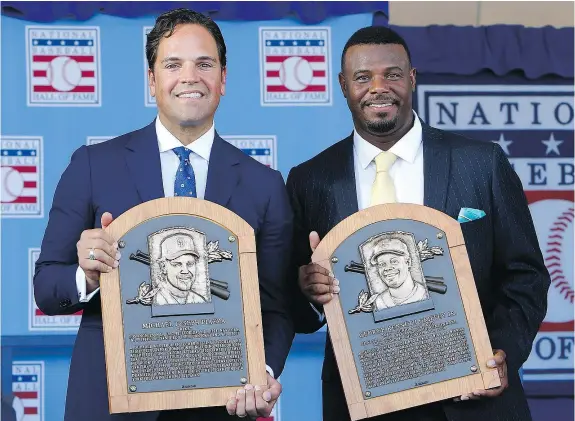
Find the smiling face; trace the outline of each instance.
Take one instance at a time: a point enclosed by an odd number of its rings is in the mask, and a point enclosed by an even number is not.
[[[177,258],[170,260],[166,260],[164,267],[166,277],[169,283],[176,288],[182,291],[189,291],[193,285],[196,275],[196,269],[197,257],[191,254],[183,254]]]
[[[220,63],[216,41],[207,29],[200,25],[194,24],[184,24],[178,26],[170,37],[163,37],[159,44],[153,70],[148,70],[148,78],[151,95],[155,97],[160,118],[163,124],[172,132],[188,127],[209,128],[213,122],[213,118],[219,104],[220,99],[225,93],[226,71]]]
[[[407,132],[413,118],[412,107],[412,92],[415,86],[415,69],[411,68],[408,56],[402,45],[398,44],[360,44],[350,47],[346,52],[343,70],[339,77],[340,85],[353,117],[355,126],[361,136],[369,141],[379,137],[384,138],[398,132]]]
[[[393,289],[398,288],[406,281],[409,273],[410,263],[409,257],[392,253],[382,253],[376,260],[378,274],[379,274],[382,280],[388,287]]]

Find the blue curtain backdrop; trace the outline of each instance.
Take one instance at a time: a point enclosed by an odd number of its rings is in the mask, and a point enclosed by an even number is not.
[[[12,372],[28,362],[28,369],[41,370],[43,390],[33,403],[46,421],[62,419],[69,358],[79,317],[53,318],[37,313],[31,294],[30,273],[42,236],[55,186],[73,151],[82,144],[102,141],[147,124],[155,115],[154,100],[147,95],[143,51],[145,27],[151,26],[157,13],[185,6],[210,15],[220,24],[228,45],[229,65],[228,95],[223,99],[215,121],[222,135],[248,152],[257,144],[270,155],[255,157],[282,171],[284,178],[291,167],[305,160],[352,132],[350,115],[337,83],[340,53],[348,37],[363,25],[388,25],[388,2],[9,2],[2,2],[2,59],[4,63],[2,75],[2,149],[17,141],[36,143],[42,159],[37,159],[40,211],[37,215],[20,214],[3,201],[2,240],[2,394],[13,389]],[[451,111],[450,130],[465,132],[469,127],[462,114],[476,111],[478,103],[487,114],[490,104],[507,111],[502,102],[518,103],[514,122],[504,127],[500,115],[485,114],[489,123],[472,135],[488,141],[503,141],[528,193],[540,237],[546,240],[553,222],[538,216],[572,211],[573,195],[573,28],[527,28],[520,26],[496,25],[482,28],[446,26],[394,27],[407,41],[419,76],[414,108],[430,124],[441,127],[437,113]],[[101,47],[97,60],[103,77],[97,83],[100,105],[94,108],[69,103],[58,107],[30,104],[27,55],[26,26],[57,27],[75,26],[98,27]],[[304,100],[294,104],[267,104],[263,91],[259,27],[309,29],[321,28],[321,36],[329,36],[329,50],[326,54],[325,84],[329,101],[322,103]],[[553,309],[542,329],[525,370],[525,382],[536,420],[546,420],[553,413],[559,421],[573,418],[560,401],[536,401],[538,397],[573,398],[573,303],[553,287],[550,296]],[[320,420],[320,374],[325,332],[298,336],[281,379],[285,389],[274,421]],[[558,252],[569,290],[573,291],[573,262],[563,257],[574,251],[572,234]],[[540,103],[539,112],[550,110],[548,119],[541,114],[542,127],[532,127],[533,103]],[[307,396],[309,404],[302,404],[300,397]]]

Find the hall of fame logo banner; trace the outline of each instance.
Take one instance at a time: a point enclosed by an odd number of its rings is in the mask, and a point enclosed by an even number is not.
[[[534,342],[531,354],[523,367],[523,381],[541,384],[574,380],[574,266],[573,262],[574,178],[574,88],[568,85],[431,85],[419,84],[418,89],[419,116],[433,127],[461,133],[469,137],[498,143],[506,154],[522,182],[534,222],[540,247],[551,278],[551,284],[548,295],[548,311]]]
[[[34,291],[33,280],[35,269],[35,264],[39,257],[40,253],[40,248],[31,248],[28,250],[29,262],[28,284],[29,308],[29,331],[77,331],[80,324],[82,313],[81,311],[74,314],[66,315],[59,315],[53,316],[45,315],[37,306],[34,296]]]
[[[14,361],[12,364],[12,394],[14,397],[12,405],[18,421],[45,421],[44,412],[44,361]]]
[[[99,28],[78,26],[70,27],[56,27],[26,26],[27,86],[27,106],[101,106],[101,64]]]
[[[243,135],[234,136],[222,136],[222,138],[248,155],[267,166],[273,169],[277,169],[276,136],[271,136],[257,135],[253,136]]]
[[[261,96],[261,106],[313,106],[332,105],[331,72],[331,35],[329,27],[307,27],[303,29],[299,27],[260,27],[259,32]]]
[[[148,64],[146,56],[146,51],[145,49],[147,40],[147,36],[153,28],[152,26],[144,26],[143,29],[143,45],[144,67],[144,85],[145,107],[156,107],[156,101],[155,97],[151,96],[149,88],[148,79]]]
[[[40,218],[44,217],[43,206],[43,138],[38,136],[33,137],[23,136],[2,136],[1,141],[0,153],[1,169],[1,209],[3,218]]]

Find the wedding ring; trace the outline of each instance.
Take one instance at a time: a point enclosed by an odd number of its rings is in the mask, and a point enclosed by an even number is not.
[[[89,253],[89,257],[87,257],[91,260],[95,260],[95,255],[93,247],[92,249],[90,249]]]

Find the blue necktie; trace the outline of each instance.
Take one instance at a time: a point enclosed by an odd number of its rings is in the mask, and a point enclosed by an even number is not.
[[[197,197],[196,188],[196,183],[194,171],[190,161],[190,155],[192,151],[182,146],[172,149],[181,161],[176,174],[174,188],[174,195],[182,197]]]

